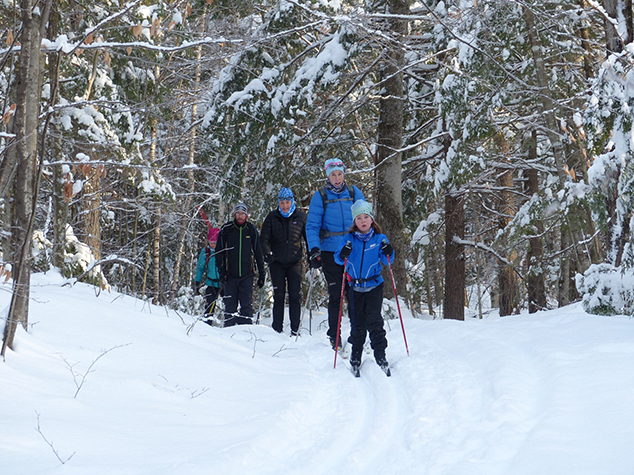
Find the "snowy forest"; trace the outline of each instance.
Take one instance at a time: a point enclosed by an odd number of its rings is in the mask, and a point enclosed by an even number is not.
[[[223,224],[236,201],[249,204],[249,220],[259,227],[282,186],[292,188],[299,206],[307,208],[311,196],[324,183],[323,162],[338,157],[347,165],[346,181],[359,187],[375,207],[377,220],[396,249],[394,272],[398,293],[413,314],[461,320],[495,307],[501,316],[583,302],[585,311],[601,315],[634,314],[632,219],[634,191],[633,135],[634,79],[632,0],[419,0],[262,0],[138,0],[130,1],[3,0],[0,4],[0,272],[3,281],[13,280],[11,306],[6,310],[2,351],[11,346],[17,325],[28,326],[30,274],[56,267],[65,276],[94,284],[96,292],[111,289],[178,309],[192,305],[191,281],[196,259],[207,232],[206,215],[214,227]]]

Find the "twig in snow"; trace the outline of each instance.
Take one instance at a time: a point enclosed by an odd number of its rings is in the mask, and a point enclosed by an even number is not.
[[[94,360],[83,374],[81,374],[75,371],[74,368],[76,364],[72,365],[65,359],[63,358],[64,361],[69,368],[73,377],[73,379],[77,389],[73,397],[76,398],[79,392],[83,386],[85,382],[88,375],[89,374],[94,371],[93,368],[97,361],[114,349],[124,347],[130,345],[130,343],[123,345],[118,345],[104,351]]]
[[[49,441],[43,433],[41,429],[40,422],[40,415],[36,410],[37,420],[37,425],[36,429],[46,443],[51,449],[61,464],[64,464],[70,460],[74,456],[76,452],[74,452],[67,458],[65,460],[61,458],[57,450],[54,446],[52,442]]]

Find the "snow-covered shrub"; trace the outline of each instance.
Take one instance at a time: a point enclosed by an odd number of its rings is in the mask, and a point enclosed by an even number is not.
[[[46,238],[41,230],[34,230],[32,237],[32,246],[33,268],[38,271],[46,271],[50,269],[50,253],[52,249],[52,243],[48,240]]]
[[[634,270],[615,266],[604,264],[593,264],[583,275],[577,274],[576,279],[577,288],[582,296],[582,307],[589,313],[599,315],[634,315]]]
[[[205,300],[204,296],[200,294],[194,295],[191,287],[183,286],[178,289],[177,296],[170,304],[171,307],[180,312],[186,313],[190,315],[199,316],[203,315],[205,306]],[[218,305],[221,299],[219,298]]]
[[[88,245],[79,241],[70,225],[67,225],[66,230],[64,252],[64,266],[61,272],[64,277],[78,277],[82,276],[82,281],[101,287],[103,289],[109,287],[108,282],[99,265],[94,265],[95,259]]]

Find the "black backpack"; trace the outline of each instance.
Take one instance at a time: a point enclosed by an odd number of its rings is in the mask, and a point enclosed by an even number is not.
[[[324,213],[325,213],[327,204],[329,203],[341,201],[350,201],[355,202],[355,191],[354,186],[348,184],[347,188],[349,193],[349,197],[345,198],[327,199],[327,192],[325,187],[318,190],[322,198]],[[348,231],[338,232],[331,232],[324,229],[320,229],[319,236],[320,240],[324,240],[330,237],[335,236],[341,236],[345,235]]]

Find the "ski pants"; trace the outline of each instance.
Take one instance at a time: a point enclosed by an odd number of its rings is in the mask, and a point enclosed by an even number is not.
[[[293,264],[285,265],[275,261],[269,265],[272,286],[274,291],[273,320],[272,328],[280,334],[283,330],[285,299],[288,289],[289,310],[289,314],[292,332],[298,332],[300,323],[301,305],[302,263],[299,261]]]
[[[252,300],[254,273],[244,277],[229,277],[224,286],[224,294],[223,299],[225,307],[225,317],[224,326],[227,327],[239,324],[251,324],[253,315]],[[240,306],[240,311],[238,314],[238,302]]]
[[[215,304],[217,299],[220,292],[220,287],[216,287],[208,285],[206,288],[205,295],[206,304],[205,305],[205,312],[204,310],[205,315],[209,315],[213,313],[215,308]]]
[[[327,334],[334,344],[337,337],[337,331],[339,312],[341,301],[341,292],[343,277],[343,266],[336,263],[334,259],[334,252],[322,251],[321,256],[322,269],[328,286],[328,292],[329,296],[328,305],[328,317],[329,327]],[[350,304],[348,310],[351,326],[351,335],[348,341],[352,343],[352,333],[354,333],[354,316]],[[347,292],[343,292],[347,297]],[[339,337],[339,342],[343,341]],[[348,286],[346,281],[346,288]]]
[[[351,360],[355,360],[360,361],[367,333],[369,333],[371,346],[374,351],[375,360],[385,359],[385,350],[388,345],[381,312],[383,297],[383,282],[368,292],[360,292],[350,289],[350,298],[354,311],[355,331],[351,334],[352,349]]]

